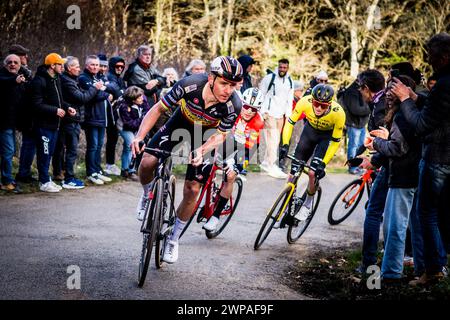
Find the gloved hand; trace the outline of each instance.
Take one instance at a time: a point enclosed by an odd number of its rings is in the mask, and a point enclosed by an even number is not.
[[[326,166],[324,162],[320,158],[314,157],[311,161],[311,165],[310,163],[311,168],[315,171],[315,174],[318,180],[322,179],[325,175],[326,174],[325,169]]]
[[[285,159],[288,154],[289,149],[289,145],[287,144],[283,145],[280,148],[279,156],[279,160]]]

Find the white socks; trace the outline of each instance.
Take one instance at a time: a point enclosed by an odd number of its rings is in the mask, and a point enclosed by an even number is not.
[[[170,239],[172,241],[178,241],[179,238],[187,222],[188,221],[184,221],[180,220],[177,216],[176,220]]]

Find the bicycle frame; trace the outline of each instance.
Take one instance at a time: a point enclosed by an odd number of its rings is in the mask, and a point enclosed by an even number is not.
[[[221,184],[215,195],[212,194],[213,180],[215,178],[217,170],[221,168],[215,163],[214,163],[211,170],[209,177],[207,181],[204,185],[193,212],[195,213],[200,207],[203,202],[204,204],[204,210],[203,215],[202,213],[203,218],[209,219],[214,213],[215,208],[214,205],[216,202],[213,196],[219,196],[224,184],[224,178]],[[230,208],[227,210],[222,212],[221,215],[227,215],[231,213],[233,208],[233,200],[230,196]]]
[[[363,191],[365,186],[369,187],[368,183],[372,183],[372,175],[374,171],[373,169],[369,169],[361,176],[362,182],[359,188],[355,194],[349,199],[348,200],[346,199],[349,194],[354,190],[352,189],[351,189],[344,194],[342,198],[342,202],[346,203],[345,207],[346,209],[352,205],[357,198],[359,194]],[[369,190],[367,189],[368,194],[369,194]]]

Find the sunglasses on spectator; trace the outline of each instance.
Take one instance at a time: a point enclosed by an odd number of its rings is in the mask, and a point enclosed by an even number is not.
[[[243,107],[245,110],[249,110],[253,112],[256,112],[259,111],[255,108],[251,106],[247,105],[244,104]]]
[[[322,83],[327,83],[328,81],[328,79],[317,79],[317,82]]]
[[[313,99],[312,101],[312,105],[316,108],[321,108],[322,110],[326,110],[330,107],[331,103],[326,103],[318,101]]]
[[[14,64],[18,65],[20,63],[17,61],[8,61],[5,63],[9,65],[10,64]]]
[[[116,65],[115,68],[125,69],[123,68],[126,66],[122,65]]]

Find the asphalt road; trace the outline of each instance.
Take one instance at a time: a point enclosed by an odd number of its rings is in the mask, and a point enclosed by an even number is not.
[[[285,278],[287,268],[298,260],[303,259],[309,251],[319,247],[334,248],[361,241],[364,197],[362,203],[347,221],[337,226],[328,225],[326,216],[331,202],[339,189],[355,177],[344,174],[327,175],[322,181],[324,193],[316,215],[303,237],[295,245],[288,245],[286,238],[286,229],[273,230],[259,251],[253,251],[253,244],[266,213],[285,182],[262,174],[252,173],[244,185],[244,192],[235,215],[223,233],[217,239],[207,240],[200,225],[194,222],[180,241],[179,261],[172,265],[165,265],[160,271],[151,265],[144,288],[137,288],[137,277],[142,237],[139,231],[140,225],[134,214],[140,188],[138,184],[130,182],[119,183],[108,186],[89,187],[76,191],[64,191],[58,194],[37,193],[28,195],[0,196],[0,299],[269,299],[309,299],[288,287]],[[68,289],[69,266],[80,267],[80,289]],[[177,203],[180,199],[183,179],[179,179],[177,185]]]

